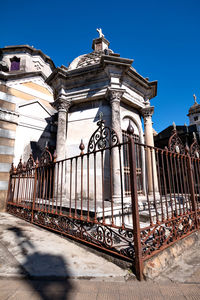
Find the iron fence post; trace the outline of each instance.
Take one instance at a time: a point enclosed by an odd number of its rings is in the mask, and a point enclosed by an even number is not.
[[[131,192],[132,209],[133,227],[134,242],[135,256],[135,267],[136,275],[138,280],[143,280],[143,268],[142,249],[141,242],[140,229],[139,216],[138,201],[137,186],[136,167],[136,163],[135,144],[134,140],[130,135],[129,138],[129,144],[128,142],[129,150],[129,156],[130,172]]]
[[[198,225],[197,207],[197,205],[195,197],[194,181],[193,174],[193,170],[191,160],[191,155],[190,157],[189,152],[187,152],[187,163],[188,173],[189,189],[191,196],[192,210],[193,210],[195,214],[195,218],[196,228],[198,229],[199,226]]]
[[[34,175],[35,175],[34,178],[34,186],[33,197],[32,208],[31,219],[31,223],[33,223],[34,210],[35,206],[36,191],[37,187],[37,180],[38,164],[38,160],[36,160],[35,170]]]
[[[10,200],[12,188],[12,183],[11,185],[12,181],[13,169],[14,169],[13,164],[12,162],[11,167],[9,174],[9,177],[8,188],[6,200],[6,209],[7,211],[7,207],[8,203]]]

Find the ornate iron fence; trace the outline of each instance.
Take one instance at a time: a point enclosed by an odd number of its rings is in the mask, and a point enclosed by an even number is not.
[[[196,154],[192,154],[188,149],[184,149],[184,153],[180,153],[174,140],[175,150],[160,149],[135,142],[132,127],[128,128],[129,139],[120,144],[116,133],[104,125],[104,121],[100,120],[97,129],[89,141],[87,153],[84,153],[84,145],[82,141],[80,145],[81,154],[58,162],[46,148],[40,160],[35,162],[31,156],[26,164],[19,163],[16,169],[12,164],[7,201],[7,211],[30,222],[69,236],[133,263],[138,279],[143,279],[143,262],[155,254],[198,229],[200,221],[200,161]],[[137,191],[137,157],[143,151],[145,155],[144,186],[144,193],[141,197]],[[124,153],[127,149],[130,171],[128,175],[132,194],[128,197],[124,188]]]

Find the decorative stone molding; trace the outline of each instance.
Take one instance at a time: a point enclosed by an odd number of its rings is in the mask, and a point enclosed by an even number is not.
[[[108,89],[107,93],[108,97],[108,100],[109,98],[110,102],[115,102],[113,101],[117,102],[120,102],[124,93],[124,90],[112,89]]]
[[[10,122],[17,124],[18,124],[19,114],[15,112],[13,112],[0,108],[0,120]]]
[[[154,112],[154,106],[150,106],[143,108],[142,111],[143,118],[152,117],[152,116]]]
[[[66,100],[65,98],[60,97],[58,98],[57,98],[55,102],[51,104],[56,110],[61,111],[61,110],[64,111],[68,112],[69,108],[71,104],[71,101]]]

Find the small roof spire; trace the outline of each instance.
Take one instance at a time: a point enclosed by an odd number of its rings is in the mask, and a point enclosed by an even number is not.
[[[103,35],[102,30],[101,28],[98,28],[96,29],[99,34],[99,38],[104,37],[104,33]]]
[[[98,28],[96,29],[99,34],[99,37],[93,40],[92,47],[93,50],[96,51],[105,51],[103,50],[108,49],[110,43],[109,42],[104,36],[103,32],[102,34],[102,29],[100,28]]]
[[[196,95],[194,94],[193,93],[194,102],[197,103],[196,99],[197,99]]]

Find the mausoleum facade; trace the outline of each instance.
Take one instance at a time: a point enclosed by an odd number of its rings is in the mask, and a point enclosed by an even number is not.
[[[14,46],[2,48],[1,53],[0,87],[1,105],[0,137],[1,141],[1,173],[6,172],[6,181],[1,175],[0,182],[0,188],[4,195],[4,203],[9,173],[9,167],[11,162],[17,163],[21,157],[26,162],[30,151],[36,159],[42,147],[48,146],[51,152],[56,149],[57,161],[80,154],[79,147],[81,140],[87,150],[89,139],[97,127],[97,121],[102,118],[105,125],[113,129],[117,134],[120,142],[127,139],[127,128],[129,124],[134,128],[134,136],[137,141],[153,146],[152,116],[155,108],[150,104],[150,100],[157,95],[157,81],[150,82],[147,78],[142,77],[132,66],[133,60],[121,57],[109,48],[109,43],[100,30],[99,37],[93,40],[92,45],[93,52],[76,57],[68,67],[63,66],[55,68],[53,61],[41,51],[29,46]],[[140,164],[138,168],[139,181],[138,190],[140,194],[145,194],[145,166],[144,152],[140,156]],[[118,168],[116,164],[116,173]]]

